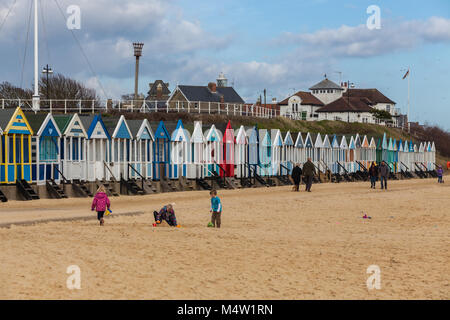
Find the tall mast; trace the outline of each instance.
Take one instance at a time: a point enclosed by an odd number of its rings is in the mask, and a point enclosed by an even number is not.
[[[34,85],[33,106],[32,106],[34,111],[39,111],[40,107],[39,84],[39,71],[38,67],[39,61],[38,56],[39,52],[38,35],[38,0],[34,0]]]
[[[408,77],[408,133],[411,133],[410,122],[411,122],[410,115],[410,80],[411,74],[410,67],[408,67],[409,74]]]

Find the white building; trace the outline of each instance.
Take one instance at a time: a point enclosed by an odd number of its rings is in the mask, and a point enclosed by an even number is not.
[[[287,98],[278,104],[280,109],[280,115],[291,118],[296,120],[300,120],[313,121],[318,120],[318,115],[316,111],[325,105],[325,104],[309,92],[300,91]]]
[[[344,88],[326,78],[309,89],[313,95],[326,105],[342,97],[342,95]]]
[[[371,112],[372,108],[367,102],[364,98],[350,97],[342,97],[338,99],[317,110],[318,116],[319,114],[318,120],[328,120],[349,122],[372,123],[376,123],[374,116]]]

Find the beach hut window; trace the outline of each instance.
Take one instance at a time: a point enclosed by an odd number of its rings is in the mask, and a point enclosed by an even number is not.
[[[78,140],[80,140],[77,138],[73,138],[72,145],[72,161],[77,161],[81,160],[80,157],[80,153]]]
[[[163,139],[158,139],[158,161],[160,162],[164,162],[164,152],[165,144]]]

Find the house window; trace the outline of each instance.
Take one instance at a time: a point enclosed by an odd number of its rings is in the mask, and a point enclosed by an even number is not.
[[[301,114],[301,118],[302,120],[306,120],[307,116],[307,112],[305,111],[304,110]]]
[[[194,106],[195,109],[198,109],[198,103],[195,103]]]
[[[390,113],[391,111],[391,106],[390,105],[386,105],[386,111]]]

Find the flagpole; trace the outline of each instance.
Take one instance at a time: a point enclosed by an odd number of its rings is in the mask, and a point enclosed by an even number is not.
[[[40,110],[40,105],[39,84],[38,69],[38,63],[39,47],[38,40],[39,42],[38,33],[38,0],[34,0],[34,91],[32,103],[32,107],[35,112]]]
[[[408,67],[408,73],[409,71],[408,78],[408,131],[409,135],[411,132],[411,128],[410,123],[411,123],[410,116],[410,78],[411,74],[410,67]]]

